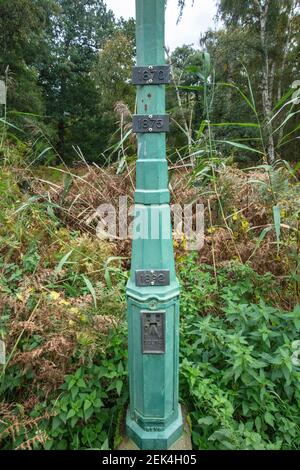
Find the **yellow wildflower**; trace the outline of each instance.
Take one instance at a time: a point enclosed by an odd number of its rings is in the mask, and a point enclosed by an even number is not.
[[[80,310],[78,310],[80,309],[76,307],[72,307],[71,309],[70,307],[70,313],[77,314],[78,314]]]
[[[243,231],[246,232],[249,230],[250,226],[249,222],[245,219],[243,219],[241,225]]]
[[[49,297],[50,295],[50,299],[55,301],[59,299],[60,298],[60,294],[59,293],[55,291],[51,291]]]

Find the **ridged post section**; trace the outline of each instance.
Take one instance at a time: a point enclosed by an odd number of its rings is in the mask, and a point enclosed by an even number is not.
[[[167,449],[182,435],[182,417],[178,399],[179,325],[179,286],[175,271],[170,210],[170,196],[168,188],[168,167],[166,157],[166,133],[168,129],[168,118],[165,106],[165,85],[168,81],[168,68],[165,63],[164,42],[165,10],[165,0],[136,0],[137,65],[133,73],[133,81],[137,86],[137,114],[133,119],[133,130],[137,133],[138,145],[138,154],[132,253],[131,274],[127,287],[130,406],[127,414],[126,425],[127,433],[140,449]]]

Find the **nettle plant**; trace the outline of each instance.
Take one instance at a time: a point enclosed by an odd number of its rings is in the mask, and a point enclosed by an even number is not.
[[[65,380],[55,394],[45,398],[42,394],[38,403],[27,417],[24,414],[24,407],[20,404],[15,404],[15,408],[7,406],[7,416],[0,425],[0,441],[2,449],[16,449],[75,450],[90,449],[105,450],[117,447],[120,441],[120,428],[128,400],[127,371],[126,367],[127,361],[126,333],[123,325],[108,335],[108,346],[106,350],[93,358],[93,362],[89,361],[76,368],[74,372],[65,376]],[[25,378],[16,375],[9,380],[4,390],[0,389],[0,393],[8,395],[16,387],[25,386],[19,381]],[[2,409],[6,410],[4,402]]]
[[[101,358],[98,364],[97,358],[90,364],[78,368],[75,373],[66,376],[65,381],[61,388],[61,395],[48,408],[49,412],[53,416],[50,422],[44,425],[48,438],[44,447],[48,450],[60,450],[99,449],[103,450],[110,449],[118,438],[118,428],[120,416],[123,412],[128,398],[127,379],[125,338],[124,331],[119,329],[118,333],[109,336],[110,344],[106,352],[105,358]]]
[[[269,275],[259,276],[246,266],[236,264],[222,270],[219,288],[217,288],[211,273],[205,273],[205,267],[199,265],[189,272],[194,285],[198,282],[203,287],[197,299],[191,298],[190,304],[185,305],[185,316],[182,320],[181,379],[181,388],[184,401],[190,404],[189,409],[191,419],[193,440],[196,448],[205,449],[300,449],[300,420],[298,411],[300,404],[300,370],[295,359],[295,345],[300,336],[300,307],[298,306],[291,312],[285,312],[273,305],[265,303],[266,293],[266,285],[272,281]],[[208,306],[212,290],[220,310],[215,315],[201,316],[200,298],[204,299],[204,305]],[[184,265],[182,276],[186,284],[189,274]],[[227,285],[221,283],[227,268]],[[195,308],[197,300],[199,308],[197,313]],[[247,293],[248,282],[250,288]]]

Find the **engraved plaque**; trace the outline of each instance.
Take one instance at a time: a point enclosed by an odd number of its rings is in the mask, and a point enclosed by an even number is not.
[[[164,133],[169,132],[170,124],[169,115],[133,115],[133,133]]]
[[[170,271],[168,270],[137,270],[135,273],[135,279],[137,287],[160,286],[166,286],[170,285]]]
[[[133,67],[132,80],[133,85],[161,85],[170,83],[170,68],[167,64],[162,66],[153,66],[137,67]]]
[[[165,354],[165,311],[158,311],[154,312],[148,311],[141,311],[141,320],[142,342],[142,354]]]

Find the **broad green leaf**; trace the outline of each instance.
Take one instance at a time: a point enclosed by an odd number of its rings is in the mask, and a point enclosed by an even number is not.
[[[264,155],[264,153],[254,148],[247,146],[247,145],[236,142],[230,141],[217,141],[217,142],[230,145],[237,148],[248,151],[258,154]]]
[[[217,84],[218,86],[222,86],[234,88],[236,90],[237,90],[240,95],[256,115],[257,113],[255,106],[251,102],[249,98],[243,93],[239,87],[233,84],[229,83],[224,83],[222,82]]]
[[[112,268],[109,267],[110,263],[114,261],[119,261],[119,264],[123,258],[124,259],[126,258],[122,257],[117,257],[111,256],[113,257],[109,257],[106,262],[104,267],[105,271],[104,272],[104,276],[106,283],[109,288],[112,288],[112,283],[110,273],[111,270],[112,272]]]
[[[61,426],[62,423],[59,417],[57,416],[56,415],[53,419],[52,424],[52,431],[54,431]]]
[[[262,127],[260,125],[256,123],[244,122],[224,122],[220,123],[211,123],[210,125],[214,127],[249,127],[258,128]]]
[[[268,122],[267,125],[270,125],[281,112],[284,108],[290,104],[292,105],[291,108],[292,108],[294,104],[294,100],[293,99],[289,101],[284,104],[272,117]]]
[[[71,395],[73,400],[75,399],[79,392],[79,388],[77,386],[73,386],[71,389]]]
[[[101,450],[110,450],[108,439],[106,439],[101,447]]]
[[[277,249],[279,253],[280,242],[281,228],[281,219],[280,208],[278,205],[273,207],[273,214],[275,230],[277,243]]]
[[[203,67],[206,81],[209,76],[211,71],[211,57],[209,53],[207,52],[203,52],[202,56],[203,58]]]
[[[266,423],[273,427],[274,425],[274,419],[272,415],[270,414],[272,413],[266,412],[264,416],[264,419]]]
[[[94,409],[91,407],[84,412],[84,417],[86,421],[91,417],[94,412]]]
[[[207,120],[202,120],[202,121],[199,128],[197,135],[198,140],[202,135],[204,131],[208,125],[209,124]]]
[[[77,380],[77,386],[81,388],[86,388],[86,384],[84,380],[82,378],[79,378],[78,382]]]
[[[284,127],[287,122],[297,114],[300,112],[300,111],[296,111],[298,112],[289,113],[287,117],[284,120],[272,133],[272,135],[276,134],[282,127]]]
[[[118,380],[116,384],[116,389],[119,396],[120,396],[123,385],[123,382],[120,380]]]
[[[74,378],[73,378],[69,381],[68,382],[68,390],[72,390],[71,389],[75,384],[76,382]]]
[[[92,404],[89,400],[85,400],[84,405],[84,411],[87,411],[92,405]]]
[[[258,415],[255,419],[255,425],[258,432],[260,432],[261,428],[261,419]]]
[[[6,125],[17,130],[22,133],[25,134],[25,132],[21,129],[7,121],[3,118],[0,118],[0,122],[1,122]]]
[[[97,398],[94,402],[94,408],[99,408],[103,406],[104,406],[104,405],[101,399],[99,398]]]
[[[27,208],[32,204],[36,202],[39,198],[39,196],[33,196],[29,198],[26,203],[25,203],[17,209],[14,213],[15,214],[16,214],[22,211]]]
[[[27,169],[29,168],[42,158],[43,156],[51,150],[53,150],[53,147],[48,147],[46,148],[31,162],[30,163],[27,167]]]
[[[75,411],[72,409],[70,409],[68,413],[66,418],[67,420],[75,416]]]
[[[86,286],[91,294],[93,298],[95,308],[97,308],[97,305],[96,292],[90,280],[84,275],[82,275],[82,277],[86,285]]]
[[[198,421],[199,426],[200,425],[204,425],[208,426],[214,423],[215,419],[215,418],[211,416],[207,416],[202,418],[201,417]]]
[[[282,106],[289,98],[289,97],[293,95],[294,91],[295,90],[291,88],[275,105],[273,109],[273,112],[282,107]]]
[[[73,249],[65,255],[60,261],[58,265],[55,269],[55,273],[57,274],[61,271],[63,267],[67,262],[69,258],[72,254],[74,250]]]

